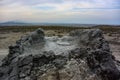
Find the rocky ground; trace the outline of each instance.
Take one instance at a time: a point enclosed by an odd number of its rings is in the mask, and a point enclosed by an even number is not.
[[[120,62],[114,58],[114,57],[111,53],[108,43],[108,42],[112,43],[109,45],[113,48],[111,45],[116,44],[118,45],[119,41],[115,42],[109,39],[111,35],[106,35],[106,39],[104,37],[101,30],[97,29],[76,30],[71,32],[68,34],[61,33],[61,35],[57,36],[55,35],[50,37],[46,35],[42,29],[37,29],[37,30],[22,37],[18,40],[17,40],[15,44],[11,46],[9,46],[9,53],[4,59],[0,67],[0,79],[3,80],[120,80]],[[115,58],[119,59],[118,55],[120,55],[117,53],[113,53],[118,56]],[[109,40],[107,41],[106,41],[107,38]],[[3,49],[2,54],[4,51]]]
[[[104,34],[105,39],[109,42],[110,50],[111,50],[113,55],[115,55],[115,56],[119,61],[120,59],[120,33],[115,33],[117,34],[110,34],[112,35],[106,34]]]
[[[26,33],[20,32],[8,32],[10,33],[6,32],[1,32],[0,35],[0,61],[2,59],[4,55],[8,54],[8,46],[13,45],[16,41],[16,40],[20,39],[20,37],[26,34],[29,34],[31,32],[24,32]],[[105,38],[108,42],[109,40],[110,50],[111,50],[113,55],[115,55],[116,58],[120,60],[120,33],[113,34],[112,32],[111,34],[109,33],[105,34],[104,35]],[[56,31],[52,30],[54,31],[50,30],[46,30],[45,32],[46,36],[60,36],[60,37],[64,35],[65,35],[69,34],[66,32]]]

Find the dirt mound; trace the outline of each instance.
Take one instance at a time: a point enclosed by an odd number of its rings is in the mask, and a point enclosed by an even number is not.
[[[9,54],[2,60],[2,64],[0,67],[0,79],[3,80],[120,80],[120,64],[118,60],[117,62],[112,54],[111,54],[108,43],[104,38],[101,30],[97,29],[93,29],[77,30],[73,31],[68,35],[70,36],[64,36],[60,38],[56,36],[50,37],[45,37],[44,32],[42,29],[37,29],[37,30],[28,35],[24,36],[19,40],[18,40],[14,46],[10,46],[9,49]]]

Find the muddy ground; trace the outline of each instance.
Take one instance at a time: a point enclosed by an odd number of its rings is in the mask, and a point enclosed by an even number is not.
[[[20,39],[20,37],[24,35],[29,34],[29,32],[0,32],[0,60],[4,58],[3,57],[8,54],[8,46],[13,45],[15,44],[16,40]],[[115,55],[116,59],[120,60],[120,33],[105,33],[104,35],[105,39],[109,42],[109,45],[111,49],[112,54]],[[69,32],[64,32],[60,31],[56,30],[58,31],[50,30],[46,30],[45,33],[46,36],[59,36],[60,37],[64,35],[69,35],[67,33]]]

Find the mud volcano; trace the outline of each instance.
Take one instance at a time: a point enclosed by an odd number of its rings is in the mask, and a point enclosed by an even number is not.
[[[41,29],[37,29],[37,30],[33,32],[28,35],[23,36],[20,40],[16,41],[16,44],[13,46],[9,46],[9,54],[2,60],[2,64],[0,66],[0,80],[120,80],[120,65],[119,61],[116,60],[110,51],[108,43],[104,38],[102,34],[102,31],[98,29],[92,29],[86,30],[88,29],[82,30],[77,30],[70,32],[68,36],[59,37],[57,36],[49,37],[45,37],[44,31]]]

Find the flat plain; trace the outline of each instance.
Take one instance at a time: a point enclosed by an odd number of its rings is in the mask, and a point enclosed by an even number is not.
[[[38,28],[43,28],[45,32],[45,35],[50,37],[51,36],[55,36],[62,37],[64,35],[68,35],[69,32],[76,29],[86,29],[97,28],[101,28],[99,29],[103,30],[103,34],[105,39],[109,42],[110,49],[112,53],[116,58],[118,60],[120,60],[120,27],[103,26],[89,27],[88,28],[86,27],[87,28],[81,27],[73,27],[55,26],[51,27],[53,26],[33,26],[27,27],[29,26],[25,27],[27,26],[15,26],[13,27],[0,27],[0,61],[7,55],[9,51],[8,50],[8,46],[13,45],[15,44],[16,40],[19,40],[21,36],[27,35],[28,34]]]

